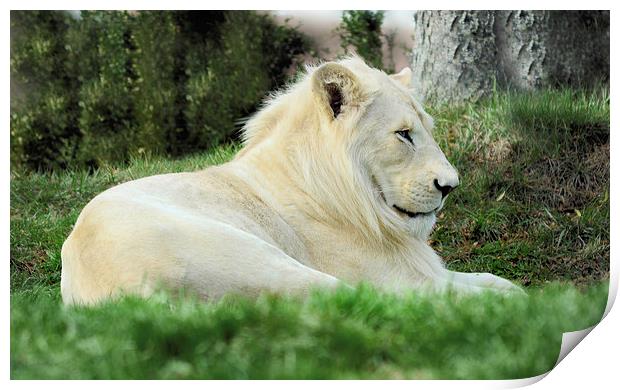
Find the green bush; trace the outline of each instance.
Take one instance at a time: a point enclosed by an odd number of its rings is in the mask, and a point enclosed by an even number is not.
[[[186,118],[188,135],[187,144],[205,148],[234,139],[239,128],[236,124],[239,119],[249,115],[255,111],[266,91],[283,84],[286,80],[286,72],[298,54],[302,54],[307,42],[301,34],[287,27],[276,26],[268,16],[251,13],[227,13],[220,27],[219,41],[207,40],[200,49],[189,54],[187,62],[188,77]]]
[[[14,83],[11,106],[12,164],[37,169],[52,169],[80,166],[96,167],[105,164],[125,161],[132,155],[143,153],[177,156],[205,149],[236,138],[240,120],[254,112],[266,92],[280,86],[286,81],[289,68],[298,65],[297,56],[308,51],[308,39],[293,27],[276,25],[270,16],[247,11],[144,11],[138,12],[114,11],[83,11],[78,19],[72,19],[67,13],[51,11],[17,11],[11,13],[11,76]]]
[[[80,110],[79,125],[82,135],[79,159],[91,165],[98,165],[104,161],[121,161],[127,155],[135,133],[135,119],[134,107],[136,79],[131,66],[134,54],[130,42],[130,16],[125,12],[83,12],[81,21],[94,31],[95,41],[79,50],[95,50],[97,54],[95,66],[96,72],[82,81],[80,91]]]
[[[347,53],[350,48],[354,48],[357,54],[364,58],[368,63],[377,68],[384,69],[382,49],[383,43],[381,39],[383,35],[381,27],[383,22],[384,15],[383,11],[375,11],[360,10],[356,11],[345,11],[342,16],[342,20],[337,30],[341,40],[341,46]]]
[[[172,13],[163,11],[139,13],[135,20],[132,38],[137,49],[133,65],[136,76],[135,95],[134,95],[136,131],[133,151],[138,153],[148,150],[156,154],[166,153],[174,135],[177,131],[177,119],[182,112],[179,102],[183,94],[177,83],[185,80],[177,80],[178,74],[183,72],[182,63],[178,58],[182,52],[176,48],[182,45],[179,29]]]
[[[75,156],[79,132],[77,126],[77,112],[74,108],[77,96],[68,61],[68,52],[65,45],[66,36],[72,25],[71,17],[63,13],[39,11],[19,12],[11,11],[11,114],[10,118],[11,134],[11,164],[35,167],[64,168]]]

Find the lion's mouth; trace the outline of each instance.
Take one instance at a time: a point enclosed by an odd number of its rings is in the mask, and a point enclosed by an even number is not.
[[[390,206],[393,209],[399,214],[404,215],[410,218],[414,218],[431,215],[436,213],[437,209],[433,210],[429,212],[413,212],[400,207],[394,204]],[[380,186],[373,176],[373,184],[377,187],[379,195],[389,207],[389,204],[386,199],[384,194]]]
[[[412,212],[408,210],[402,208],[396,205],[392,205],[392,209],[393,208],[397,211],[402,214],[404,214],[411,218],[415,218],[418,217],[431,215],[435,213],[435,209],[429,212]]]

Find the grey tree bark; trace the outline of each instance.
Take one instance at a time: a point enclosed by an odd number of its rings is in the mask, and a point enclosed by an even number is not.
[[[609,81],[609,11],[418,11],[415,16],[415,32],[412,59],[413,81],[422,97],[440,102],[474,100],[489,94],[494,87],[526,90],[565,84],[583,86]]]

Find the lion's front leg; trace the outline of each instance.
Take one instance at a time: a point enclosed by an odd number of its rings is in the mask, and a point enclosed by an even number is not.
[[[516,293],[525,294],[523,289],[510,281],[490,273],[468,273],[452,271],[447,271],[446,281],[449,288],[451,287],[459,291],[472,292],[479,292],[491,289],[509,293]]]

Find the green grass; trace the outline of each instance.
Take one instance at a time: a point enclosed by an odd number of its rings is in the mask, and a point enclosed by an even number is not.
[[[546,91],[529,94],[501,94],[479,105],[464,105],[460,107],[444,107],[432,112],[437,119],[436,138],[450,159],[460,172],[462,185],[449,202],[433,236],[434,245],[446,260],[450,268],[462,271],[488,271],[520,282],[524,285],[540,286],[551,280],[571,281],[581,285],[609,277],[609,99],[605,89],[591,91]]]
[[[157,173],[188,171],[229,160],[238,149],[234,145],[179,160],[138,156],[123,166],[105,166],[94,172],[70,171],[55,173],[11,172],[11,378],[513,378],[537,375],[550,369],[557,358],[562,332],[584,328],[599,321],[606,303],[609,255],[609,97],[602,89],[588,92],[564,90],[524,95],[501,94],[480,103],[438,108],[431,111],[436,119],[435,137],[461,174],[462,186],[449,198],[431,240],[451,269],[463,271],[489,271],[527,286],[530,297],[508,298],[491,294],[469,297],[411,295],[400,299],[365,286],[332,294],[318,292],[306,301],[291,298],[264,296],[253,302],[234,296],[217,303],[201,303],[194,300],[159,296],[149,300],[130,298],[93,308],[63,308],[59,299],[60,248],[83,206],[96,194],[117,183]]]
[[[354,291],[318,292],[306,300],[265,295],[255,301],[234,297],[206,305],[191,299],[167,299],[164,295],[145,300],[127,298],[95,308],[63,308],[56,293],[48,290],[35,295],[19,293],[12,296],[11,341],[11,369],[13,378],[169,378],[257,379],[279,378],[519,378],[537,375],[550,370],[558,357],[562,333],[591,326],[601,318],[608,290],[603,284],[580,293],[575,289],[555,285],[541,291],[532,292],[530,297],[511,297],[489,294],[472,297],[408,295],[402,298],[380,293],[364,285]]]

